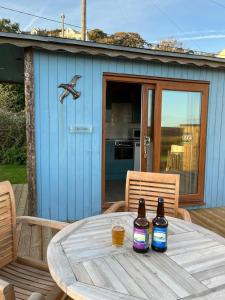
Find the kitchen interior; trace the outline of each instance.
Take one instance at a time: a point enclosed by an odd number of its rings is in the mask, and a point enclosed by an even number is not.
[[[105,145],[106,149],[105,162],[105,193],[107,202],[113,202],[120,201],[125,199],[125,187],[126,175],[128,170],[140,170],[140,143],[141,121],[141,85],[139,84],[119,82],[112,82],[107,82],[106,99],[106,136]]]

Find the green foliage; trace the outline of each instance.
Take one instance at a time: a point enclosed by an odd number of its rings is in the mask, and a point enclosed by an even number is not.
[[[26,167],[25,165],[12,165],[6,164],[8,165],[0,165],[0,182],[3,181],[8,180],[13,184],[22,184],[27,182]]]
[[[165,39],[160,41],[159,42],[159,43],[155,45],[152,45],[149,47],[155,50],[167,51],[178,52],[186,52],[190,50],[184,49],[183,48],[183,44],[175,39]]]
[[[26,164],[26,121],[24,112],[15,113],[7,111],[0,109],[0,163],[8,164]]]
[[[188,49],[184,49],[182,43],[175,39],[168,39],[162,40],[157,44],[153,44],[149,43],[143,39],[140,35],[140,34],[132,32],[117,32],[113,34],[109,35],[101,30],[102,29],[95,29],[88,32],[88,40],[100,43],[112,44],[121,46],[152,49],[155,50],[168,51],[184,53],[193,53],[193,50],[192,52]]]
[[[100,29],[93,29],[95,30],[88,31],[87,35],[89,40],[97,42],[100,42],[106,38],[107,38],[107,34],[105,33]]]
[[[24,110],[25,103],[24,98],[24,86],[21,84],[10,84],[2,83],[4,84],[0,84],[0,109],[3,109],[7,111],[15,112],[19,112],[23,110]]]
[[[0,84],[0,163],[9,164],[26,164],[26,122],[24,108],[24,89],[23,85],[19,84]]]
[[[129,47],[135,47],[142,48],[144,47],[146,43],[144,39],[137,33],[129,32],[118,32],[114,34],[112,34],[109,38],[109,42],[112,44]]]
[[[1,158],[0,159],[1,163],[6,164],[18,164],[18,165],[22,164],[26,164],[26,147],[23,147],[19,148],[15,146],[12,146],[11,148],[1,151],[0,149],[0,154]]]
[[[9,20],[11,19],[6,19],[2,18],[4,19],[0,19],[0,32],[12,32],[19,33],[20,31],[19,24],[17,23],[13,23]]]
[[[131,47],[137,47],[141,48],[148,44],[146,42],[138,33],[128,32],[117,32],[111,35],[106,35],[108,34],[99,29],[95,29],[88,32],[88,36],[89,40],[101,43],[104,43],[117,45]]]

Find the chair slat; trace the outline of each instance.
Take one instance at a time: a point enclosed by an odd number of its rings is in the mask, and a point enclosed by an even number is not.
[[[130,194],[129,196],[130,202],[133,198],[135,200],[139,200],[141,197],[148,201],[158,202],[156,201],[158,201],[158,197],[160,196],[156,195],[158,196],[152,196],[152,197],[148,195],[148,196],[141,194],[143,195],[134,194]],[[163,197],[165,201],[166,198],[165,204],[170,203],[170,204],[174,204],[174,200],[171,198]]]
[[[12,255],[10,252],[9,254],[3,255],[0,259],[0,265],[5,265],[9,264],[12,260]]]
[[[14,262],[4,268],[7,269],[5,270],[9,269],[13,270],[21,274],[24,274],[29,275],[32,271],[32,276],[39,278],[43,278],[46,281],[52,281],[52,279],[49,273],[45,271],[37,269],[32,268],[32,267],[16,263],[17,262]]]
[[[159,189],[154,190],[148,189],[150,190],[145,190],[139,189],[141,190],[135,189],[134,191],[132,186],[129,192],[131,194],[136,194],[140,195],[153,196],[159,197],[159,195],[163,195],[161,196],[163,197],[174,199],[174,193],[169,193],[169,194],[163,191],[164,190],[159,190]]]
[[[149,206],[157,208],[158,203],[157,199],[154,201],[146,201],[146,200],[145,198],[146,203],[145,205],[146,207]],[[166,201],[164,207],[165,211],[167,209],[173,209],[175,208],[175,204],[173,203],[166,203]],[[137,199],[130,199],[130,201],[129,205],[136,205],[138,207],[139,198],[135,198]]]
[[[29,272],[26,274],[23,272],[18,271],[18,269],[14,270],[16,269],[7,268],[7,265],[4,269],[5,272],[11,275],[17,276],[18,277],[22,279],[37,283],[42,285],[51,287],[55,285],[55,284],[51,279],[49,276],[49,280],[47,280],[41,276],[34,276],[33,272]]]
[[[0,199],[0,203],[4,203],[2,202],[8,203],[8,200],[9,196],[7,192],[6,194],[4,190],[3,193],[1,195]]]
[[[170,193],[173,197],[174,191],[174,189],[172,189],[160,188],[160,189],[156,187],[139,186],[130,185],[130,190],[134,192],[143,193],[149,193],[162,191],[160,192],[163,193],[170,195]]]
[[[169,189],[174,189],[174,183],[168,184],[170,183],[166,184],[162,184],[157,182],[152,182],[142,181],[142,186],[157,187]],[[130,180],[130,185],[135,185],[141,181],[138,180]]]
[[[154,173],[144,172],[128,171],[127,175],[126,188],[126,205],[129,211],[137,211],[139,200],[141,198],[145,198],[146,210],[155,212],[157,209],[157,205],[158,197],[164,197],[164,206],[165,214],[177,217],[178,204],[179,188],[179,175],[173,174]]]
[[[0,185],[0,268],[12,261],[16,259],[16,240],[15,231],[16,227],[15,214],[15,202],[13,193],[12,188],[9,182],[1,182]]]

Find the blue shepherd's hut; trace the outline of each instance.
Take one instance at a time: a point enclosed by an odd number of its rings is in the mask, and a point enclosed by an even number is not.
[[[0,33],[0,81],[5,82],[24,82],[27,119],[29,205],[30,213],[43,217],[60,220],[76,220],[99,213],[113,202],[124,199],[125,183],[127,170],[173,173],[180,174],[180,205],[191,208],[202,207],[217,207],[225,205],[225,90],[225,60],[211,56],[132,48],[57,38],[8,33]]]

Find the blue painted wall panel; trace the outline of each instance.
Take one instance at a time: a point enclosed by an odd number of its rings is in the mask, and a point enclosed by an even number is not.
[[[45,219],[50,215],[50,211],[49,200],[50,195],[49,191],[50,187],[49,182],[50,175],[49,170],[49,163],[46,163],[47,160],[49,162],[50,145],[49,142],[49,103],[48,99],[49,93],[48,77],[47,75],[49,70],[48,59],[48,55],[40,57],[40,74],[43,74],[40,77],[40,99],[44,99],[40,103],[40,120],[39,122],[41,131],[40,138],[41,147],[40,152],[41,159],[40,161],[41,175],[40,179],[41,183],[41,197],[44,199],[48,199],[48,201],[42,201],[41,208],[41,214]]]
[[[76,169],[76,155],[75,157],[76,150],[76,140],[75,135],[69,133],[69,126],[76,123],[76,111],[74,103],[72,103],[71,96],[69,96],[69,101],[64,100],[67,107],[66,133],[68,138],[67,140],[68,144],[67,155],[67,182],[65,182],[67,189],[67,211],[69,220],[73,219],[76,212],[76,187],[75,183]],[[66,77],[66,82],[70,81],[74,74],[76,70],[76,61],[75,57],[71,58],[67,57],[66,64],[67,68]],[[59,89],[59,95],[62,91],[62,89]],[[61,107],[62,105],[60,102],[59,104]]]
[[[58,135],[59,130],[58,119],[58,105],[51,105],[51,99],[56,99],[58,96],[58,91],[54,88],[57,84],[58,80],[58,72],[57,55],[49,55],[49,74],[51,74],[51,79],[49,82],[49,93],[48,95],[50,104],[49,123],[49,153],[50,151],[49,160],[49,191],[50,215],[56,216],[54,217],[58,219],[59,215],[59,192],[58,194],[59,178],[58,172],[59,166],[59,146],[55,146],[59,144],[59,133]]]
[[[225,205],[225,120],[223,116],[225,111],[225,72],[220,70],[213,70],[206,68],[198,68],[189,66],[167,65],[158,63],[94,57],[41,51],[35,51],[34,59],[35,95],[36,154],[37,158],[37,183],[38,215],[45,217],[62,220],[73,220],[100,213],[101,209],[102,132],[102,84],[103,72],[109,72],[148,76],[179,78],[183,79],[206,80],[210,82],[207,138],[206,166],[205,179],[205,201],[207,207],[211,207]],[[63,105],[59,102],[58,97],[62,90],[57,88],[58,84],[69,82],[76,73],[83,77],[77,82],[77,90],[81,92],[81,97],[76,101],[72,100],[71,95],[66,98]],[[92,133],[70,133],[70,126],[92,126]]]

